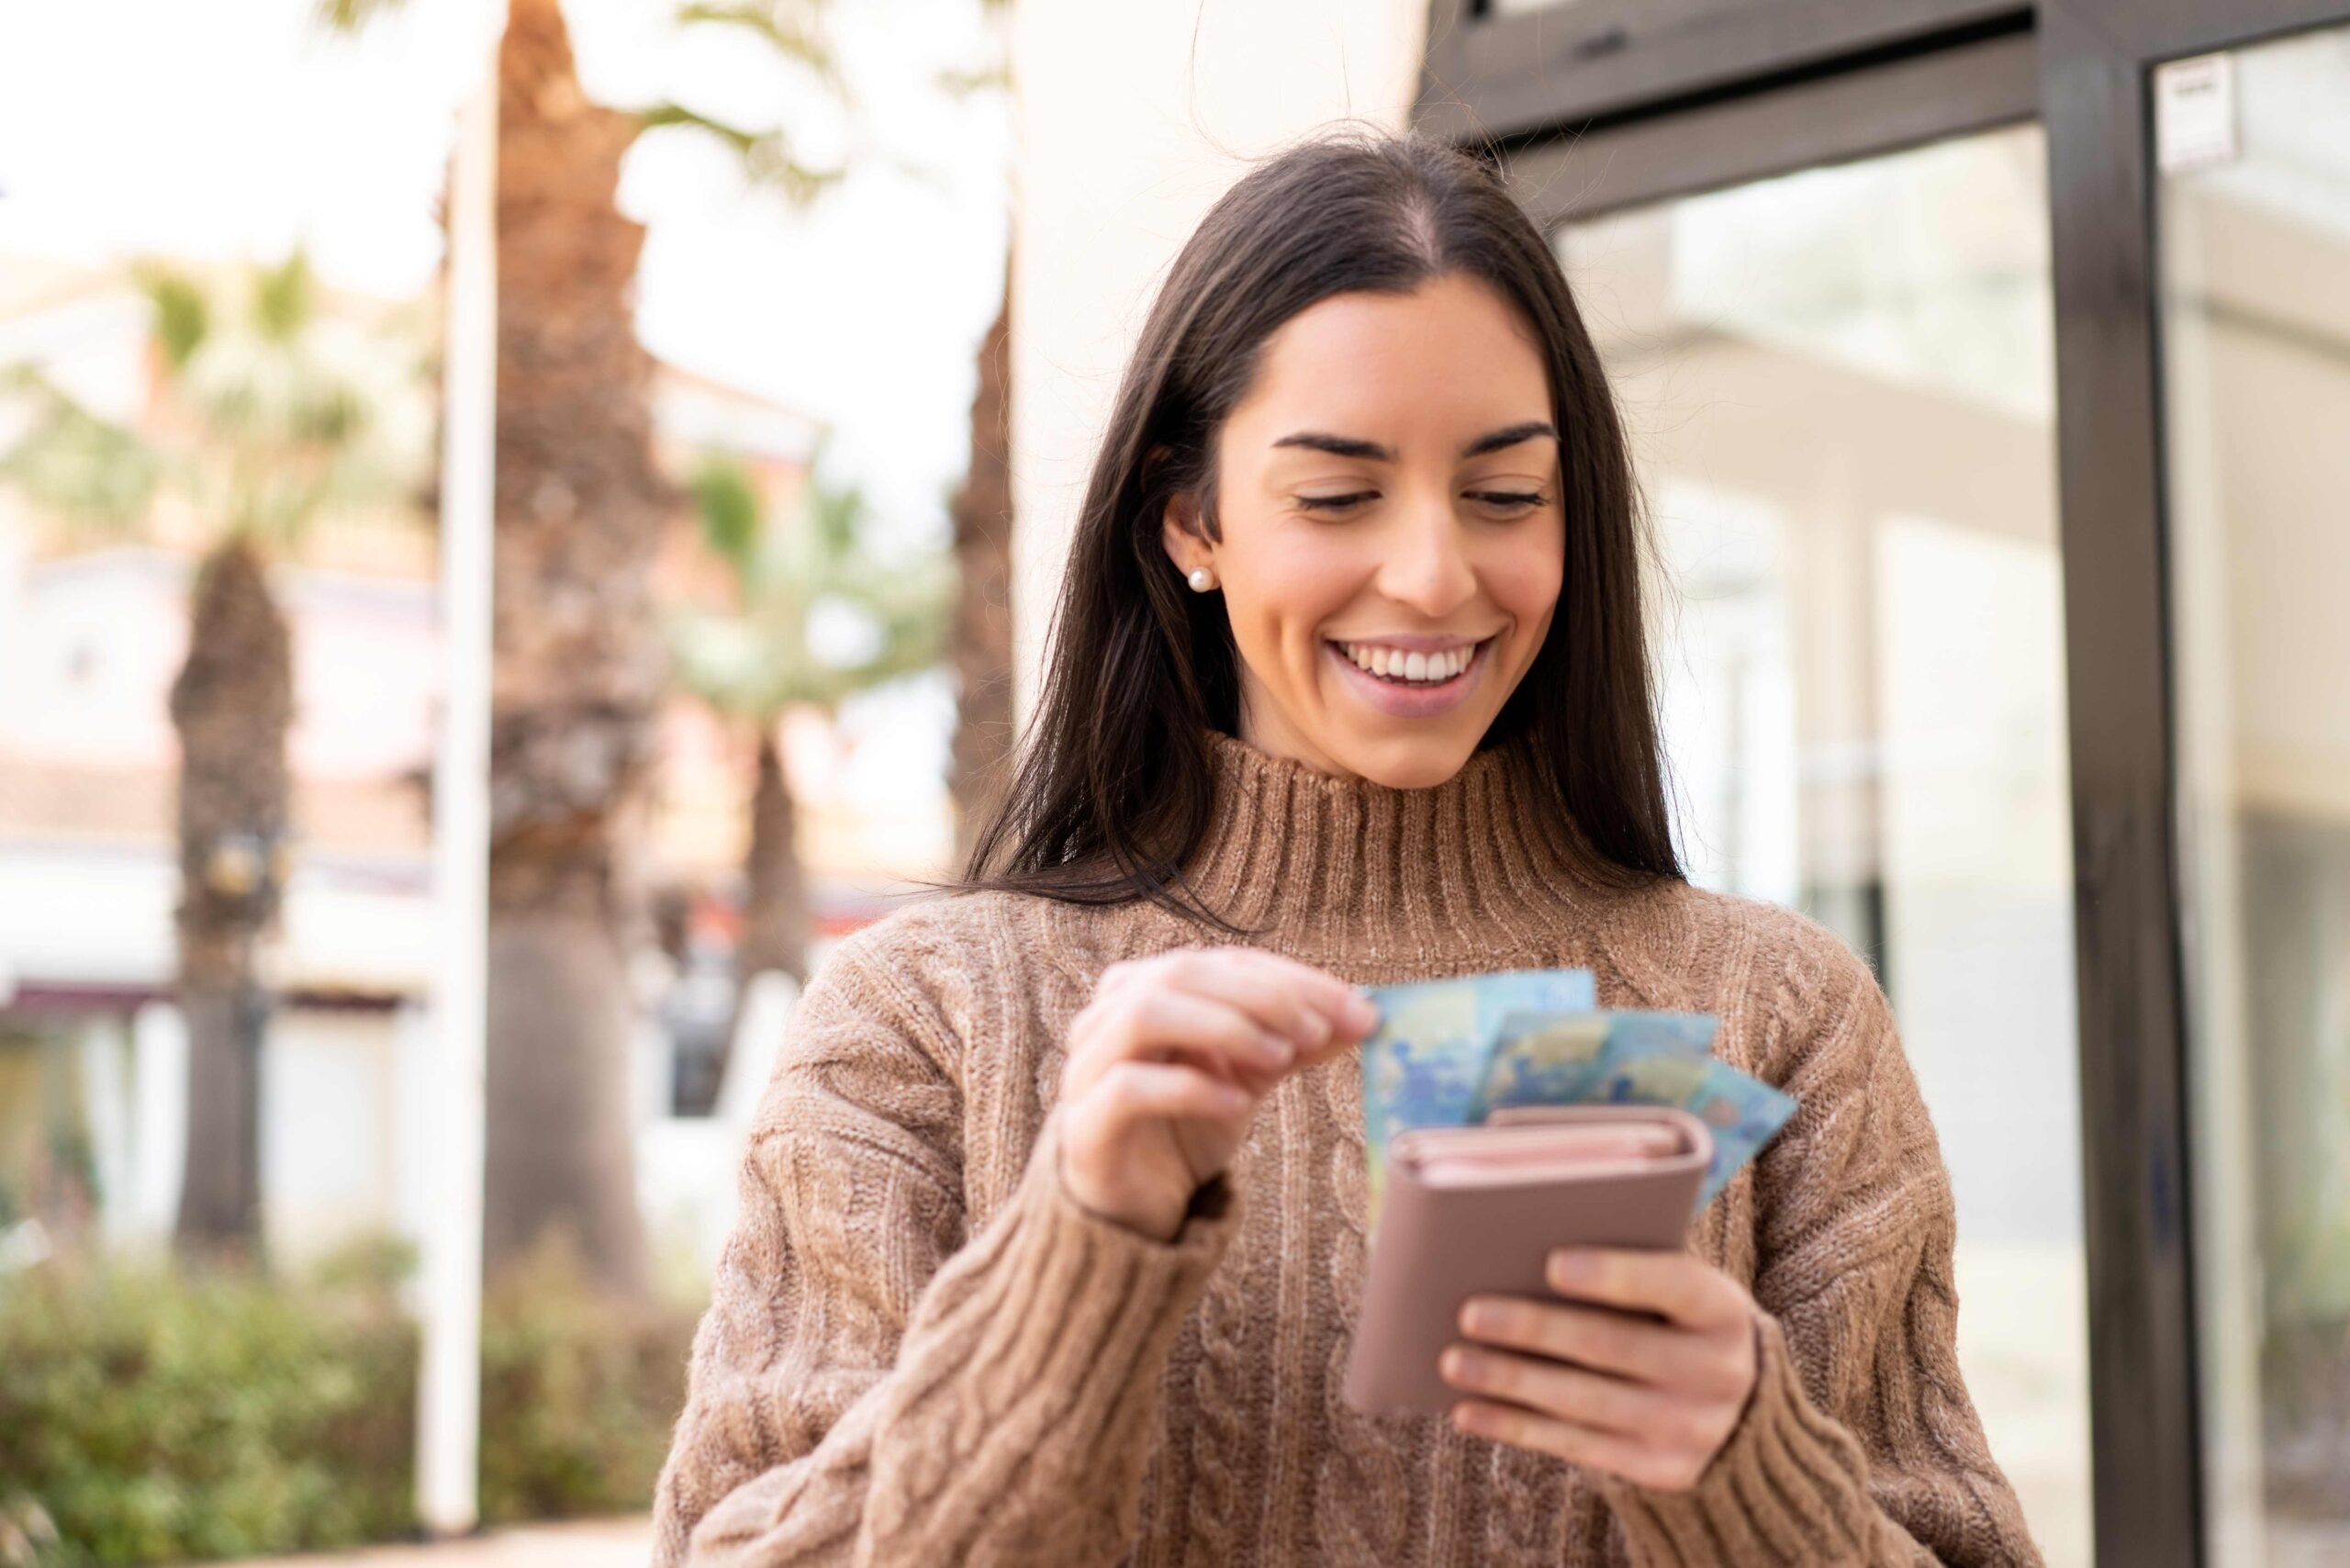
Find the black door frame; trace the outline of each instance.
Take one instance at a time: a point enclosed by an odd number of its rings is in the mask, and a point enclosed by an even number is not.
[[[1546,134],[1568,125],[1598,129],[1620,117],[1651,117],[1766,86],[1780,86],[2031,28],[2030,0],[1585,0],[1513,15],[1490,15],[1489,0],[1433,0],[1416,127],[1460,143]]]
[[[1565,134],[1525,136],[1494,150],[1517,198],[1546,230],[1572,219],[2030,120],[2038,112],[2038,62],[2031,34],[2027,30],[1960,42],[1941,52],[1877,62],[1866,70],[1841,71],[1794,83],[1778,81],[1652,113],[1627,113],[1583,123]]]
[[[2096,1531],[2102,1562],[2199,1564],[2210,1551],[2193,1268],[2194,1151],[2189,1133],[2181,871],[2167,536],[2151,76],[2161,62],[2350,19],[2346,0],[2051,0],[2040,8],[2042,117],[2049,145],[2057,338],[2060,508],[2065,562],[2088,1258]]]
[[[2159,63],[2350,19],[2350,0],[1589,0],[1512,16],[1487,15],[1488,0],[1433,0],[1416,127],[1498,159],[1523,203],[1544,225],[2039,118],[2047,140],[2057,348],[2058,473],[2070,731],[2095,1529],[2098,1562],[2134,1568],[2195,1568],[2208,1556],[2194,1278],[2180,867],[2165,521],[2150,78]]]

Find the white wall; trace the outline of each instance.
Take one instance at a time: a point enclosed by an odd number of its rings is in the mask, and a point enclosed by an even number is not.
[[[1167,267],[1206,208],[1251,162],[1331,121],[1353,118],[1400,129],[1415,96],[1428,9],[1427,0],[1019,0],[1013,32],[1017,162],[1012,343],[1016,702],[1026,712],[1075,513],[1123,364]]]
[[[95,550],[28,565],[21,560],[31,536],[0,517],[0,657],[8,674],[0,686],[0,756],[108,768],[166,767],[176,754],[167,696],[185,655],[190,557],[140,544]],[[294,630],[297,712],[290,739],[294,767],[305,779],[382,779],[424,766],[431,754],[435,640],[433,589],[430,583],[298,567],[279,567],[272,576]]]

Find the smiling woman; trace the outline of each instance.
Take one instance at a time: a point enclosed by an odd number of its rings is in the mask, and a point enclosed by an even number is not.
[[[1180,570],[1205,566],[1220,581],[1241,668],[1239,738],[1333,772],[1406,785],[1432,784],[1459,771],[1543,645],[1557,606],[1565,534],[1558,482],[1559,444],[1542,351],[1499,290],[1474,276],[1455,273],[1404,294],[1343,293],[1307,308],[1270,336],[1251,391],[1225,418],[1216,444],[1217,530],[1211,535],[1199,494],[1176,496],[1165,509],[1164,546]]]
[[[1596,352],[1553,254],[1509,196],[1471,159],[1408,140],[1368,148],[1337,140],[1307,145],[1251,173],[1209,213],[1175,263],[1127,365],[1079,520],[1029,743],[1003,812],[979,840],[969,884],[1106,904],[1138,898],[1222,923],[1185,890],[1181,870],[1209,820],[1208,735],[1220,733],[1329,774],[1408,789],[1452,778],[1472,753],[1526,736],[1519,782],[1573,841],[1570,851],[1587,874],[1616,886],[1681,873],[1667,825],[1639,608],[1637,499],[1624,433]],[[1464,671],[1436,686],[1410,657],[1472,653]]]
[[[1641,623],[1633,484],[1612,396],[1550,247],[1482,164],[1426,142],[1376,138],[1308,143],[1251,172],[1214,207],[1177,260],[1128,366],[1080,516],[1041,695],[1015,783],[957,895],[907,907],[843,944],[809,986],[752,1129],[742,1219],[722,1261],[656,1507],[657,1562],[705,1562],[1754,1564],[2036,1562],[2014,1497],[1986,1446],[1955,1361],[1952,1195],[1934,1135],[1873,974],[1849,947],[1797,914],[1688,886],[1670,842]],[[1718,1057],[1796,1095],[1796,1118],[1696,1219],[1686,1251],[1562,1250],[1542,1297],[1472,1297],[1438,1370],[1458,1398],[1445,1417],[1369,1417],[1342,1397],[1364,1285],[1368,1199],[1360,1043],[1377,1017],[1359,986],[1553,966],[1591,970],[1601,1005],[1712,1013]]]

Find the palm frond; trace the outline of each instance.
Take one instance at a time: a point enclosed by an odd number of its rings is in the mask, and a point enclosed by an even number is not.
[[[776,0],[706,0],[677,6],[675,18],[683,25],[705,24],[739,28],[763,40],[778,53],[806,68],[826,85],[838,92],[843,85],[837,60],[822,31],[813,5],[779,3]]]
[[[758,135],[674,102],[665,100],[641,112],[639,118],[643,129],[649,130],[682,126],[701,130],[716,138],[736,152],[746,156]]]
[[[732,610],[680,610],[666,622],[673,669],[683,687],[728,717],[763,721],[799,702],[832,707],[853,692],[932,666],[942,654],[952,600],[953,566],[941,549],[912,560],[882,560],[870,549],[871,510],[858,488],[811,483],[789,516],[756,516],[755,537],[740,551],[713,550],[734,576],[736,608]],[[845,626],[858,631],[846,653],[822,634]],[[711,518],[704,511],[705,539],[712,533]]]
[[[322,314],[307,259],[298,252],[280,264],[246,271],[234,286],[215,290],[167,264],[141,264],[131,274],[148,299],[166,417],[147,429],[125,428],[97,417],[30,370],[15,372],[1,389],[26,405],[25,435],[11,448],[0,475],[61,521],[118,531],[145,520],[157,492],[168,487],[212,528],[275,548],[296,544],[323,515],[394,501],[411,491],[431,446],[430,399],[416,354],[375,330]]]
[[[957,100],[966,100],[985,93],[1008,92],[1013,84],[1010,64],[1005,61],[993,65],[974,69],[946,68],[935,73],[933,79],[934,84],[943,95]]]
[[[894,574],[887,589],[870,599],[879,617],[882,635],[878,652],[858,672],[867,683],[878,684],[932,667],[945,655],[955,578],[950,564],[941,557],[929,571]]]
[[[133,277],[149,300],[151,311],[151,335],[172,372],[181,371],[209,337],[212,328],[212,306],[199,285],[185,274],[164,263],[143,263],[135,267]]]
[[[703,462],[689,484],[691,496],[706,545],[739,571],[748,560],[756,544],[761,522],[761,501],[747,467],[737,460],[721,457]]]
[[[121,532],[143,521],[160,484],[164,465],[159,455],[132,431],[88,410],[34,366],[19,364],[0,379],[0,408],[14,399],[30,407],[21,436],[0,455],[0,481],[18,490],[36,506],[67,525],[104,532]]]
[[[866,523],[868,510],[861,487],[850,485],[836,488],[811,485],[808,496],[809,522],[830,564],[845,564],[856,552]]]
[[[405,0],[318,0],[314,16],[319,25],[332,31],[349,34],[362,31],[376,17],[404,8]]]
[[[727,717],[756,720],[770,717],[798,698],[794,673],[786,663],[774,658],[774,651],[755,622],[741,615],[677,610],[663,617],[663,631],[674,679],[689,693]]]
[[[663,101],[639,114],[640,126],[644,131],[680,127],[700,131],[721,141],[737,155],[751,184],[774,189],[795,206],[805,205],[845,178],[847,171],[843,167],[819,168],[800,162],[788,134],[779,129],[755,132],[673,101]]]
[[[309,325],[315,315],[315,287],[306,254],[297,247],[280,265],[263,268],[253,276],[249,311],[252,324],[266,340],[282,344],[292,342]]]

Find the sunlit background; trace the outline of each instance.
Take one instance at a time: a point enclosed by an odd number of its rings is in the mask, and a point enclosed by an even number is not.
[[[524,1562],[642,1561],[644,1508],[682,1393],[683,1353],[732,1211],[740,1138],[803,979],[834,940],[957,864],[1033,681],[1074,506],[1124,355],[1175,246],[1249,160],[1342,116],[1401,126],[1419,84],[1428,7],[1409,1],[1110,6],[1069,0],[244,0],[0,7],[0,1567],[239,1557],[417,1537],[421,1343],[439,1331],[418,1264],[448,1216],[432,777],[462,653],[443,588],[453,156],[497,64],[499,314],[487,1080],[478,1513]],[[2067,642],[2047,135],[2027,122],[1556,224],[1551,237],[1623,398],[1655,528],[1651,600],[1677,824],[1695,880],[1803,909],[1866,954],[1892,997],[1953,1176],[1967,1384],[2052,1564],[2095,1562]],[[2350,28],[2232,50],[2232,145],[2159,178],[2191,1077],[2209,1561],[2318,1564],[2350,1546]]]
[[[226,7],[120,3],[0,16],[0,1291],[7,1290],[0,1562],[53,1526],[60,1561],[143,1562],[363,1540],[413,1529],[417,1271],[440,1181],[430,785],[444,681],[436,531],[448,191],[458,111],[485,86],[503,8],[461,0],[352,6],[257,0]],[[501,406],[500,532],[537,535],[499,568],[498,734],[590,734],[580,757],[499,755],[495,943],[524,951],[490,1075],[482,1514],[491,1521],[641,1508],[680,1394],[683,1348],[732,1209],[735,1140],[766,1063],[725,1059],[738,1012],[770,1052],[790,989],[739,993],[743,972],[802,977],[830,942],[952,861],[960,812],[949,784],[959,689],[1005,691],[1003,635],[957,638],[955,505],[983,550],[1004,550],[1001,377],[978,410],[983,347],[1001,363],[1011,174],[1005,16],[977,0],[800,6],[524,4],[506,34],[499,246],[509,314],[569,360]],[[533,240],[516,216],[551,207],[554,230]],[[547,1081],[585,1083],[549,1113]]]

